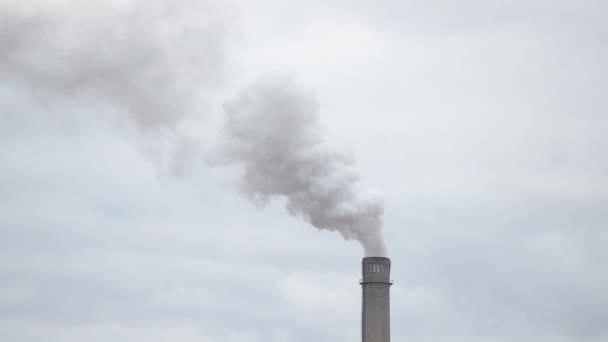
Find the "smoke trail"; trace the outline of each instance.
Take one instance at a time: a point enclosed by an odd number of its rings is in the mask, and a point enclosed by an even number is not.
[[[2,101],[3,86],[21,92],[27,103],[40,103],[38,111],[44,115],[50,112],[45,106],[56,106],[72,113],[84,103],[85,109],[77,113],[84,115],[107,115],[106,108],[110,106],[110,112],[128,117],[139,133],[141,139],[160,165],[173,171],[201,157],[201,146],[181,130],[190,117],[199,116],[207,98],[221,82],[226,68],[226,34],[229,18],[206,0],[122,0],[118,1],[96,0],[0,0],[0,118],[20,115],[19,111],[11,111]],[[252,199],[263,202],[274,196],[285,196],[289,213],[302,217],[317,228],[338,231],[347,239],[356,239],[362,243],[368,256],[384,256],[385,252],[381,234],[382,204],[357,188],[358,177],[352,170],[352,158],[327,148],[318,118],[318,105],[312,94],[300,89],[288,77],[258,82],[224,105],[226,117],[224,149],[226,162],[242,163],[246,167],[243,189]]]
[[[385,256],[386,252],[381,232],[383,208],[382,203],[373,197],[364,194],[358,186],[358,176],[352,171],[353,161],[349,156],[329,149],[324,138],[324,131],[319,121],[319,106],[313,94],[298,87],[289,76],[260,80],[240,92],[237,97],[225,103],[225,120],[222,153],[226,163],[244,164],[244,172],[242,189],[247,196],[257,202],[264,203],[274,196],[283,196],[286,200],[286,207],[290,214],[301,217],[319,229],[337,231],[347,240],[356,239],[363,245],[366,256]]]
[[[186,119],[199,115],[201,106],[206,100],[206,93],[222,82],[225,66],[227,15],[211,6],[209,1],[188,0],[176,2],[168,0],[79,1],[75,0],[0,0],[0,79],[14,89],[18,89],[29,98],[28,102],[48,104],[66,108],[78,101],[90,104],[81,115],[98,115],[108,108],[114,113],[120,112],[123,117],[128,117],[143,141],[160,147],[175,144],[175,157],[188,148],[189,137],[181,134],[180,126]]]

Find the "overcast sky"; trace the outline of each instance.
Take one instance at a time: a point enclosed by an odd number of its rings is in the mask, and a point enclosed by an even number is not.
[[[261,208],[239,194],[239,166],[210,167],[223,122],[222,103],[261,75],[287,74],[316,95],[330,144],[353,154],[363,187],[375,190],[385,201],[384,232],[392,264],[392,340],[396,342],[571,342],[608,341],[608,65],[608,6],[602,0],[410,0],[307,0],[150,1],[0,0],[0,340],[9,342],[42,341],[256,342],[355,341],[360,340],[360,245],[288,215],[280,197]]]

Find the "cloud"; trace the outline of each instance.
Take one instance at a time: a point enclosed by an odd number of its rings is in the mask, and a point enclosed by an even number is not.
[[[281,277],[278,285],[279,289],[289,304],[296,308],[311,314],[322,312],[328,315],[337,315],[355,311],[360,307],[353,299],[358,297],[359,291],[358,286],[353,286],[357,279],[356,274],[350,277],[339,274],[325,274],[316,272],[312,273],[298,272],[292,272]]]

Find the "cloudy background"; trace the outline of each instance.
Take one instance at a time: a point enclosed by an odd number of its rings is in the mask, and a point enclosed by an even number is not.
[[[320,232],[285,212],[280,198],[261,210],[238,193],[238,167],[207,167],[222,123],[222,102],[263,73],[291,73],[300,84],[315,91],[331,143],[354,153],[363,184],[381,194],[385,202],[384,231],[393,265],[392,341],[500,342],[515,341],[605,341],[608,337],[608,157],[608,126],[607,7],[603,1],[444,1],[321,1],[235,0],[218,2],[185,0],[169,6],[170,1],[22,1],[0,0],[0,341],[199,341],[203,342],[298,341],[355,341],[359,339],[360,291],[358,280],[362,247],[331,232]]]

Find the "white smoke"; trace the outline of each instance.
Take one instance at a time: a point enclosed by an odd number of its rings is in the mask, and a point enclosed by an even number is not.
[[[95,0],[0,0],[0,79],[14,88],[20,88],[34,102],[43,102],[66,107],[75,101],[90,103],[89,108],[109,107],[110,111],[124,113],[144,141],[159,148],[173,144],[176,159],[191,147],[190,138],[180,132],[180,126],[186,119],[199,115],[206,99],[206,93],[216,87],[222,80],[225,67],[226,32],[229,17],[205,0],[172,1],[168,0],[125,0],[117,1]],[[81,114],[99,113],[99,110],[90,110]]]
[[[353,161],[350,156],[330,149],[325,140],[324,130],[319,120],[319,105],[314,94],[299,87],[291,77],[275,77],[258,81],[241,91],[237,97],[225,103],[225,120],[222,153],[226,163],[235,163],[244,165],[242,189],[247,196],[258,203],[264,203],[274,196],[284,197],[289,214],[301,217],[319,229],[338,231],[346,240],[356,239],[363,245],[366,256],[387,256],[381,232],[383,208],[382,202],[362,191],[358,186],[359,177],[352,171]]]
[[[87,0],[0,0],[0,118],[8,120],[21,114],[2,102],[2,88],[18,89],[27,103],[40,103],[39,115],[51,115],[45,106],[57,106],[71,114],[98,115],[106,108],[131,122],[148,152],[161,167],[180,172],[195,159],[201,159],[202,150],[198,138],[183,133],[190,117],[199,117],[209,96],[223,79],[226,67],[226,35],[231,18],[208,0]],[[223,153],[226,162],[245,164],[243,189],[250,198],[262,203],[273,196],[284,196],[290,213],[303,218],[317,228],[338,231],[347,239],[355,239],[361,242],[367,256],[385,256],[385,250],[381,235],[382,203],[358,188],[358,177],[352,170],[353,158],[327,148],[318,116],[318,105],[313,95],[298,88],[289,77],[259,82],[241,92],[237,98],[226,103]]]

